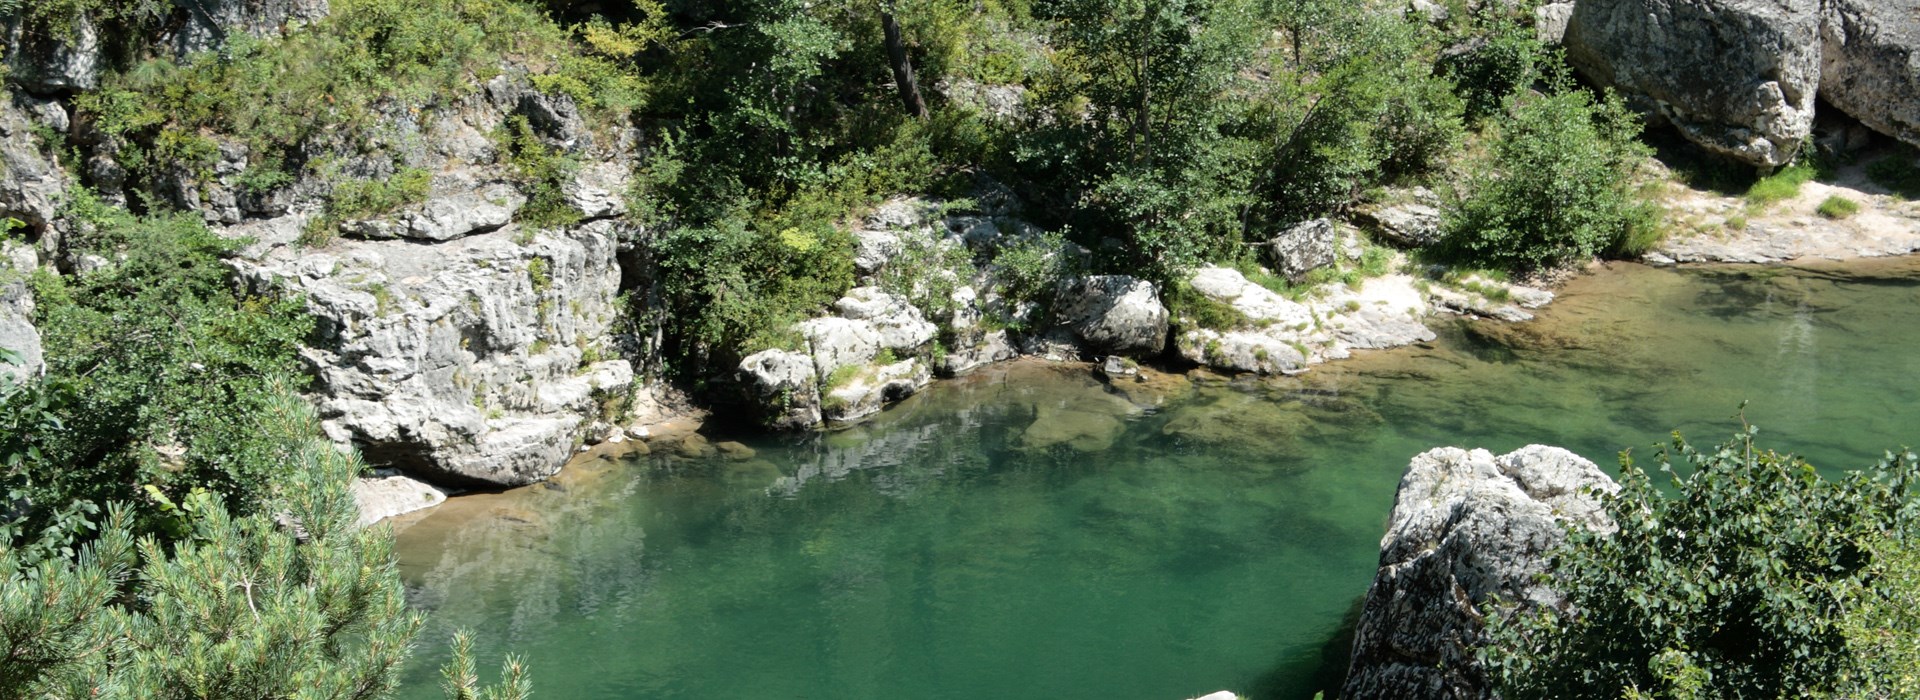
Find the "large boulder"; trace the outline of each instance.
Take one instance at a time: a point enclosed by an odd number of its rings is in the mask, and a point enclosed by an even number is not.
[[[615,261],[617,241],[625,235],[613,221],[601,221],[566,230],[528,234],[511,227],[430,246],[398,241],[340,241],[325,250],[278,244],[237,265],[244,277],[260,286],[275,285],[304,296],[319,325],[304,355],[316,373],[315,398],[326,431],[334,439],[356,445],[369,462],[453,485],[518,486],[555,474],[592,426],[634,383],[628,361],[610,358],[609,333],[617,314],[620,271]],[[229,235],[253,235],[265,244],[288,243],[300,225],[276,222],[230,229]]]
[[[1920,144],[1920,0],[1828,0],[1822,36],[1820,91],[1825,100],[1873,129],[1913,144]]]
[[[1473,655],[1484,636],[1484,606],[1494,597],[1524,606],[1561,606],[1565,600],[1538,576],[1546,570],[1549,553],[1564,540],[1566,523],[1605,532],[1614,528],[1596,494],[1617,492],[1617,485],[1591,462],[1562,448],[1532,445],[1498,457],[1483,449],[1438,448],[1414,457],[1400,483],[1387,534],[1382,540],[1380,566],[1357,625],[1350,674],[1341,697],[1353,700],[1380,698],[1486,698],[1488,682]]]
[[[46,95],[92,89],[98,86],[105,62],[100,32],[95,23],[84,17],[54,33],[42,28],[29,28],[17,12],[14,17],[6,20],[5,31],[7,81],[31,93]]]
[[[1814,101],[1820,82],[1820,0],[1582,0],[1574,6],[1564,40],[1569,60],[1590,79],[1623,92],[1635,106],[1673,123],[1689,139],[1709,151],[1767,168],[1789,164],[1812,128]]]
[[[819,382],[813,359],[806,354],[776,349],[770,349],[749,356],[742,361],[739,376],[748,393],[747,399],[762,412],[762,423],[773,429],[788,430],[811,428],[822,423],[821,401]]]
[[[1324,217],[1296,224],[1283,231],[1261,247],[1268,264],[1274,272],[1297,283],[1313,270],[1333,264],[1336,259],[1337,238],[1335,229],[1331,221]]]
[[[1133,277],[1120,275],[1097,275],[1077,279],[1063,286],[1058,298],[1057,319],[1080,338],[1090,352],[1148,358],[1164,351],[1169,328],[1169,313],[1151,283]]]

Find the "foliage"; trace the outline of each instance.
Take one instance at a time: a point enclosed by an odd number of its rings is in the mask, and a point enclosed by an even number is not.
[[[48,360],[47,377],[37,391],[14,396],[0,412],[0,454],[17,455],[0,478],[12,502],[25,505],[9,512],[22,533],[56,525],[68,503],[80,500],[97,509],[108,502],[145,500],[142,485],[150,485],[177,502],[197,486],[218,493],[226,506],[244,514],[261,500],[277,470],[278,444],[261,436],[273,386],[301,387],[304,382],[296,351],[312,325],[299,299],[247,292],[234,285],[222,261],[237,245],[211,234],[195,215],[136,216],[102,205],[84,192],[75,192],[68,212],[80,229],[69,242],[75,251],[108,261],[99,269],[66,276],[38,275],[34,280],[38,324]],[[37,422],[48,415],[57,417],[58,430]]]
[[[196,513],[188,536],[175,542],[133,535],[137,519],[125,505],[111,505],[96,540],[81,547],[75,559],[27,559],[33,548],[0,543],[0,629],[0,694],[9,697],[179,697],[183,698],[378,697],[389,689],[420,619],[406,610],[387,532],[356,527],[357,512],[346,486],[362,467],[357,459],[317,437],[317,426],[304,400],[278,385],[254,417],[281,477],[252,515],[235,516],[217,502]]]
[[[545,142],[537,135],[526,117],[517,115],[509,118],[493,137],[514,175],[527,185],[529,195],[527,203],[516,212],[516,218],[529,229],[548,229],[562,227],[579,221],[583,215],[569,203],[563,188],[578,169],[579,163]]]
[[[1835,195],[1829,197],[1818,206],[1817,211],[1821,216],[1831,219],[1847,219],[1860,211],[1860,204],[1856,201],[1840,195]]]
[[[1266,225],[1283,226],[1345,208],[1363,189],[1429,170],[1457,148],[1465,133],[1461,116],[1465,108],[1449,81],[1433,76],[1428,30],[1409,19],[1351,4],[1303,3],[1282,21],[1295,28],[1292,52],[1274,52],[1274,80],[1267,84],[1268,93],[1253,106],[1247,129],[1272,143],[1258,189],[1264,200],[1256,211]]]
[[[342,222],[387,214],[405,206],[424,202],[430,192],[433,175],[427,170],[416,168],[403,168],[389,178],[374,180],[346,180],[335,184],[322,214],[309,221],[302,233],[300,241],[308,245],[324,245],[332,240]]]
[[[1553,92],[1519,100],[1510,116],[1499,123],[1490,148],[1471,162],[1463,196],[1450,203],[1446,218],[1443,250],[1469,264],[1521,271],[1548,268],[1587,258],[1632,241],[1643,245],[1648,231],[1658,223],[1657,209],[1639,196],[1635,184],[1650,149],[1635,140],[1641,126],[1616,96],[1596,99],[1560,80]]]
[[[1725,444],[1702,453],[1678,437],[1659,454],[1657,471],[1672,480],[1671,494],[1654,484],[1648,473],[1623,455],[1619,493],[1601,499],[1619,529],[1610,535],[1574,528],[1551,564],[1556,586],[1568,598],[1566,608],[1540,608],[1495,621],[1480,655],[1507,697],[1617,696],[1678,698],[1795,697],[1835,690],[1842,682],[1905,682],[1879,665],[1891,654],[1912,654],[1911,613],[1892,613],[1886,605],[1914,594],[1911,580],[1879,578],[1911,564],[1909,551],[1881,560],[1887,542],[1906,547],[1915,533],[1917,511],[1911,490],[1920,461],[1912,454],[1891,455],[1874,469],[1830,481],[1801,459],[1757,448],[1750,427]],[[1863,628],[1868,620],[1899,624],[1895,645]]]
[[[350,151],[376,136],[384,114],[445,107],[494,77],[507,57],[557,62],[533,73],[534,83],[572,95],[584,108],[616,115],[641,102],[638,77],[615,69],[605,51],[621,51],[613,41],[586,42],[584,49],[538,10],[518,0],[429,0],[426,4],[388,0],[334,0],[329,16],[282,40],[264,41],[235,35],[223,49],[176,61],[158,57],[106,78],[99,90],[77,96],[77,110],[112,141],[115,159],[143,184],[168,171],[205,177],[220,155],[214,135],[242,143],[256,182],[283,180],[265,174],[316,166],[306,158],[311,150]],[[620,34],[637,43],[656,39],[658,28]]]
[[[1794,164],[1756,181],[1747,192],[1746,199],[1753,204],[1763,206],[1798,197],[1802,184],[1814,179],[1817,173],[1814,166],[1806,164]]]
[[[1454,82],[1454,89],[1465,101],[1465,114],[1470,119],[1478,119],[1506,113],[1508,99],[1528,87],[1540,75],[1538,65],[1543,59],[1544,48],[1539,43],[1532,28],[1518,24],[1506,23],[1495,26],[1480,44],[1469,50],[1441,58],[1436,67]]]
[[[1008,302],[1015,307],[1026,302],[1036,304],[1043,308],[1050,307],[1059,282],[1078,274],[1081,266],[1077,257],[1070,254],[1064,232],[1054,231],[1033,236],[1000,246],[995,252],[991,262],[995,278],[999,283]]]
[[[1243,0],[1050,0],[1035,5],[1035,15],[1048,21],[1063,50],[1057,84],[1050,88],[1055,127],[1037,132],[1022,146],[1021,159],[1029,163],[1059,159],[1068,166],[1059,176],[1079,197],[1091,230],[1114,231],[1121,239],[1115,263],[1156,279],[1171,279],[1179,272],[1225,251],[1238,241],[1239,213],[1248,202],[1246,176],[1252,169],[1253,144],[1226,129],[1239,104],[1238,73],[1249,65],[1262,35],[1256,4]],[[1066,116],[1082,110],[1084,119]]]

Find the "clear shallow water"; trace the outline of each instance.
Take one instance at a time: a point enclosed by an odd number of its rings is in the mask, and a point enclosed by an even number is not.
[[[1079,367],[1015,364],[940,385],[861,427],[818,438],[752,441],[752,458],[653,455],[579,463],[550,485],[454,501],[401,531],[402,568],[416,599],[432,616],[402,698],[435,698],[444,639],[458,626],[479,632],[483,669],[511,649],[527,656],[541,698],[1102,699],[1177,700],[1224,688],[1261,698],[1302,698],[1337,681],[1343,621],[1370,582],[1396,483],[1411,455],[1444,444],[1504,451],[1533,442],[1563,445],[1608,466],[1623,448],[1646,452],[1676,427],[1703,444],[1729,435],[1741,400],[1769,446],[1797,451],[1830,470],[1868,465],[1886,448],[1920,441],[1920,265],[1899,261],[1853,265],[1843,273],[1729,269],[1677,272],[1626,265],[1574,282],[1539,321],[1515,325],[1448,323],[1433,346],[1367,354],[1296,378],[1235,382],[1172,377],[1107,389]]]

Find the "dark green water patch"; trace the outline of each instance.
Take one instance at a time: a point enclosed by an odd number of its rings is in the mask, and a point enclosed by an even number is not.
[[[763,438],[728,457],[649,456],[578,463],[551,486],[456,500],[401,532],[402,565],[416,601],[432,613],[424,649],[403,697],[434,698],[441,641],[456,627],[475,629],[490,660],[510,649],[527,655],[543,698],[1079,698],[1175,700],[1227,688],[1266,698],[1300,698],[1337,681],[1340,633],[1372,577],[1380,537],[1402,469],[1412,455],[1440,444],[1508,450],[1533,442],[1563,445],[1608,466],[1621,449],[1645,450],[1676,427],[1705,442],[1730,433],[1741,401],[1770,445],[1797,450],[1829,469],[1866,466],[1886,448],[1920,441],[1920,277],[1906,261],[1813,271],[1667,271],[1626,265],[1575,281],[1539,320],[1526,324],[1446,323],[1431,346],[1370,353],[1293,378],[1235,382],[1177,377],[1107,388],[1080,367],[1014,364],[941,385],[854,429],[804,440]]]

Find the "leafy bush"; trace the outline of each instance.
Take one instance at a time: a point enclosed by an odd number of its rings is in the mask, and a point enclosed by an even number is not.
[[[1509,97],[1527,88],[1539,75],[1538,65],[1544,52],[1531,27],[1514,24],[1499,24],[1489,31],[1483,43],[1469,50],[1443,57],[1436,67],[1454,83],[1455,90],[1465,101],[1466,116],[1472,120],[1505,113]]]
[[[1623,456],[1619,494],[1602,498],[1619,531],[1606,535],[1575,528],[1552,562],[1553,579],[1569,604],[1495,619],[1480,655],[1506,697],[1660,697],[1681,699],[1804,697],[1838,689],[1845,682],[1886,678],[1883,654],[1910,654],[1919,630],[1911,613],[1893,613],[1888,604],[1915,596],[1913,577],[1886,579],[1882,574],[1910,571],[1911,551],[1887,560],[1884,542],[1911,548],[1919,513],[1911,490],[1920,464],[1912,453],[1889,458],[1871,470],[1830,481],[1801,459],[1757,448],[1750,427],[1726,444],[1702,453],[1678,437],[1659,454],[1657,471],[1672,480],[1671,494],[1654,483],[1647,471]],[[1897,623],[1890,640],[1863,628],[1869,621]]]
[[[1903,197],[1910,198],[1920,197],[1920,165],[1916,165],[1916,158],[1920,157],[1911,146],[1902,144],[1894,152],[1867,165],[1866,172],[1874,182]]]
[[[1256,208],[1261,225],[1282,226],[1342,209],[1366,188],[1426,171],[1453,152],[1464,136],[1463,103],[1447,80],[1436,78],[1426,54],[1430,37],[1425,28],[1401,16],[1373,12],[1359,5],[1308,3],[1302,10],[1311,21],[1282,13],[1283,23],[1300,23],[1293,52],[1275,52],[1274,80],[1267,84],[1267,93],[1252,105],[1245,129],[1272,143],[1256,188],[1263,199]]]
[[[1644,236],[1657,223],[1657,209],[1638,195],[1635,182],[1650,149],[1635,140],[1641,126],[1616,96],[1599,100],[1563,83],[1552,93],[1519,100],[1512,114],[1499,124],[1486,153],[1472,160],[1463,196],[1449,203],[1442,250],[1471,264],[1522,271],[1553,267],[1589,257]]]
[[[0,452],[29,457],[0,476],[11,502],[27,504],[10,512],[28,532],[51,525],[69,502],[80,500],[98,507],[112,501],[128,502],[145,499],[144,484],[178,502],[195,487],[210,490],[235,512],[245,513],[264,498],[281,466],[273,458],[277,446],[261,437],[273,386],[300,387],[306,382],[296,352],[312,326],[301,300],[246,292],[236,287],[222,261],[237,245],[213,234],[193,215],[136,216],[100,204],[84,192],[76,192],[69,212],[82,232],[69,242],[77,252],[99,256],[109,264],[98,270],[65,276],[39,275],[34,279],[37,319],[49,364],[41,390],[17,397],[0,414]],[[59,430],[18,423],[36,414],[21,403],[30,401],[58,417]]]

